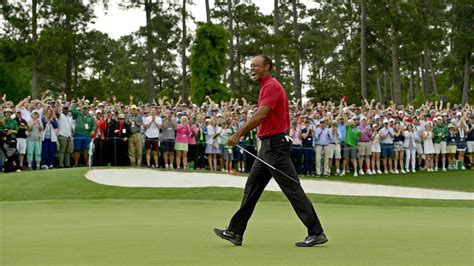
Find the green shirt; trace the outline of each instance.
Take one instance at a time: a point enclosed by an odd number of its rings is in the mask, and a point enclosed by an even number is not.
[[[435,143],[439,143],[442,141],[446,141],[447,139],[448,129],[446,125],[444,124],[443,123],[440,127],[439,125],[434,126],[433,131],[434,137],[433,142]],[[442,134],[442,136],[439,136],[439,134]]]
[[[345,144],[350,145],[348,146],[356,147],[358,143],[358,137],[361,136],[362,136],[362,132],[360,131],[355,127],[354,128],[349,125],[347,125],[346,128],[346,133]]]
[[[73,118],[75,122],[75,128],[74,132],[77,134],[81,135],[88,136],[93,132],[94,132],[96,128],[96,124],[94,118],[89,114],[85,116],[84,115],[83,113],[77,110],[77,105],[74,105],[71,110]]]
[[[12,136],[16,136],[15,135],[18,131],[19,130],[19,126],[16,120],[9,118],[8,118],[4,120],[5,124],[4,127],[5,127],[9,126],[11,130],[15,132],[12,132]]]

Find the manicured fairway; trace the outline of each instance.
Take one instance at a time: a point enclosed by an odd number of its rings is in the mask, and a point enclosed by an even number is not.
[[[17,264],[93,264],[97,265],[178,264],[222,265],[235,264],[255,265],[270,264],[296,265],[301,264],[394,264],[399,265],[416,264],[473,265],[473,209],[468,207],[460,208],[373,206],[333,204],[317,204],[317,210],[325,226],[330,242],[324,247],[300,249],[293,246],[293,242],[306,235],[305,229],[297,219],[288,203],[263,201],[259,204],[251,221],[242,247],[235,247],[213,235],[212,227],[226,225],[229,217],[239,205],[239,201],[169,200],[51,200],[41,201],[0,202],[0,265]]]

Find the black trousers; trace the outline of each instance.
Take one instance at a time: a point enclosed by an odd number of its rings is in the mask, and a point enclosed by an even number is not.
[[[281,189],[290,202],[298,217],[308,229],[308,235],[317,235],[323,232],[321,224],[314,209],[312,204],[304,192],[300,184],[292,181],[286,177],[271,169],[259,160],[255,160],[246,183],[243,198],[240,209],[234,215],[229,223],[228,230],[243,236],[247,226],[247,224],[264,189],[273,176]],[[298,180],[294,166],[291,160],[291,154],[292,144],[286,141],[284,135],[280,134],[262,139],[262,146],[258,156],[271,165],[277,168],[286,174]]]

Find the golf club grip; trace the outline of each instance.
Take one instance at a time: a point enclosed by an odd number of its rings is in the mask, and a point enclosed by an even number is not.
[[[288,175],[279,169],[271,165],[262,159],[250,152],[244,148],[237,144],[235,145],[253,157],[266,165],[271,168],[271,169],[276,171],[290,180],[295,183],[300,184],[299,180],[296,179]],[[226,141],[228,141],[228,138],[223,136],[219,134],[220,135],[215,136],[215,137],[219,136],[220,137]]]
[[[239,145],[237,144],[236,146],[240,148],[244,151],[252,156],[256,159],[263,163],[272,169],[276,171],[290,180],[298,184],[300,184],[299,180],[296,179],[288,175],[279,169],[271,165],[262,159],[255,155],[251,153],[250,152]]]

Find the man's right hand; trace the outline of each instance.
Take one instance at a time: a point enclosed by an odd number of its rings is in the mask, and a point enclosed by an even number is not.
[[[238,134],[234,134],[228,138],[227,144],[230,146],[236,146],[240,139],[240,136]]]

